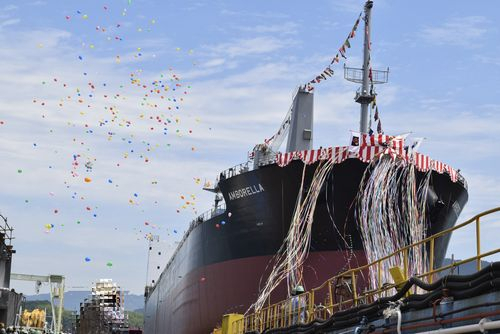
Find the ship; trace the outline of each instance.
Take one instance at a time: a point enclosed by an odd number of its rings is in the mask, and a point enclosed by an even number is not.
[[[364,10],[364,60],[361,69],[344,68],[345,79],[362,84],[354,99],[361,107],[359,133],[354,133],[347,145],[313,149],[313,124],[314,90],[308,83],[296,89],[291,106],[277,133],[264,143],[256,145],[246,162],[220,172],[215,183],[204,188],[216,194],[213,208],[193,220],[158,279],[147,283],[145,291],[145,334],[177,333],[190,334],[210,333],[226,313],[245,313],[257,299],[272,270],[273,264],[287,236],[299,198],[309,191],[316,171],[324,161],[331,161],[333,165],[319,191],[315,205],[309,250],[303,266],[302,283],[306,288],[318,286],[329,278],[349,268],[366,264],[367,258],[357,219],[357,200],[372,162],[382,154],[408,157],[409,148],[400,137],[371,132],[369,112],[375,98],[373,84],[387,82],[388,72],[372,70],[370,63],[370,15],[373,2],[367,0]],[[416,167],[417,184],[428,177],[429,187],[424,199],[428,224],[425,234],[429,236],[454,226],[468,199],[467,183],[460,173],[448,165],[416,152],[408,163]],[[450,236],[437,239],[433,251],[435,268],[443,263]],[[282,282],[269,298],[269,303],[287,297],[287,286]],[[278,152],[286,137],[286,149]]]

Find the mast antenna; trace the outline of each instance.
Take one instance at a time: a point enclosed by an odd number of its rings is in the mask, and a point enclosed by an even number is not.
[[[373,0],[368,0],[365,4],[364,9],[365,13],[364,20],[365,25],[364,34],[364,45],[363,64],[362,68],[353,68],[344,66],[344,78],[349,81],[361,84],[361,86],[356,93],[355,101],[361,105],[360,112],[360,133],[369,133],[369,106],[374,100],[376,95],[373,86],[376,84],[388,83],[388,77],[389,69],[385,70],[372,70],[371,65],[371,59],[370,55],[371,49],[371,12],[373,5]]]

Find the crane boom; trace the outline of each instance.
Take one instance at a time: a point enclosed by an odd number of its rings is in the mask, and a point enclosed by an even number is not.
[[[286,115],[277,132],[268,140],[266,140],[266,143],[272,152],[278,152],[278,151],[289,132],[292,115],[293,107],[294,109],[295,98],[300,88],[297,88],[294,92],[292,99],[292,103]]]

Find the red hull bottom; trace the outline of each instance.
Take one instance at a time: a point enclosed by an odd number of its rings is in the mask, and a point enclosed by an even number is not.
[[[159,291],[158,300],[149,299],[146,306],[146,334],[162,334],[171,333],[194,334],[210,333],[216,325],[220,324],[224,313],[244,313],[251,304],[257,299],[259,288],[259,281],[261,286],[265,283],[262,273],[267,277],[272,267],[270,263],[272,256],[260,256],[227,261],[207,266],[194,271],[184,277],[178,277],[179,283],[170,285],[176,286],[174,291]],[[346,262],[349,257],[349,253],[344,251],[326,251],[322,252],[311,252],[304,266],[304,280],[306,289],[319,286],[329,278],[348,268]],[[350,264],[352,268],[366,263],[363,251],[355,251],[350,257]],[[280,300],[286,297],[285,285],[283,285],[273,294],[273,299]],[[154,309],[157,304],[156,313]]]

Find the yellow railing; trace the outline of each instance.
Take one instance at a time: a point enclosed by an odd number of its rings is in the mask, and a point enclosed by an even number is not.
[[[500,252],[500,247],[482,254],[480,242],[481,238],[480,230],[481,218],[496,212],[500,212],[500,206],[479,214],[463,223],[435,234],[421,241],[402,248],[395,252],[370,263],[357,268],[348,270],[331,278],[318,287],[299,295],[300,300],[294,297],[267,306],[257,313],[250,314],[232,324],[231,334],[241,334],[251,331],[285,327],[299,323],[307,323],[317,319],[325,320],[338,311],[362,304],[370,303],[381,297],[395,294],[397,283],[382,283],[383,269],[392,257],[402,258],[403,272],[407,280],[410,274],[409,262],[410,252],[415,249],[427,249],[429,253],[429,270],[422,274],[413,275],[432,284],[434,277],[438,273],[469,262],[476,261],[477,270],[481,270],[481,260],[486,257]],[[434,247],[437,239],[446,236],[459,229],[466,227],[475,222],[476,255],[438,268],[434,268],[435,251]],[[366,290],[368,273],[370,269],[377,274],[377,288],[372,290]]]

